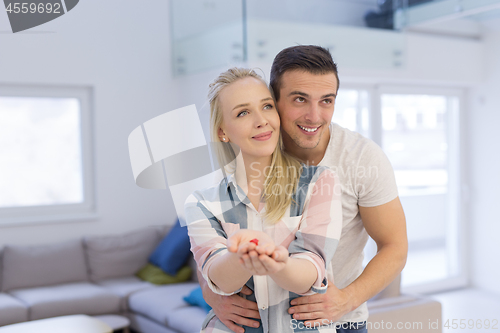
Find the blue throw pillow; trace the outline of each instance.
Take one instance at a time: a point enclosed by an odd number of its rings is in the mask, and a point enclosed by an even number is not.
[[[175,276],[180,269],[185,264],[189,257],[190,253],[190,243],[187,230],[187,227],[181,227],[179,220],[177,222],[170,231],[160,243],[149,258],[149,262],[159,267],[168,274]]]
[[[198,306],[205,310],[207,313],[212,309],[206,302],[203,297],[201,287],[197,287],[199,288],[194,289],[189,295],[184,297],[184,301],[185,301],[191,305]]]

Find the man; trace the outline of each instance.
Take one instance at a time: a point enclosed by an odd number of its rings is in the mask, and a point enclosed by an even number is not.
[[[296,320],[305,320],[305,325],[312,327],[333,322],[343,323],[336,332],[366,332],[366,322],[368,315],[366,301],[378,293],[397,277],[406,263],[407,249],[406,227],[404,213],[399,200],[393,170],[386,156],[376,144],[358,134],[331,123],[339,82],[337,68],[328,50],[317,46],[295,46],[282,50],[276,57],[272,65],[270,85],[274,93],[281,122],[282,135],[286,151],[310,165],[325,165],[337,172],[342,186],[343,229],[339,244],[328,270],[329,286],[326,293],[302,297],[293,300],[289,312]],[[258,328],[259,324],[255,319],[259,318],[257,304],[237,295],[221,296],[214,294],[200,277],[205,298],[220,320],[231,330],[243,333],[244,329],[238,325]],[[363,249],[369,236],[377,243],[378,252],[363,270]],[[247,295],[252,293],[245,286],[241,293]]]

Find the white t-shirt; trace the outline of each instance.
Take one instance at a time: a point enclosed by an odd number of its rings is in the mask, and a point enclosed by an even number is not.
[[[363,225],[358,206],[367,207],[378,206],[390,202],[398,196],[397,187],[393,170],[388,158],[377,144],[357,133],[342,127],[332,122],[329,127],[330,131],[330,141],[324,156],[319,165],[327,166],[336,172],[342,185],[342,198],[343,228],[338,247],[328,268],[329,272],[328,276],[339,289],[346,287],[362,273],[363,251],[368,239],[368,235]],[[368,310],[365,302],[355,310],[343,316],[340,321],[360,322],[368,320]]]

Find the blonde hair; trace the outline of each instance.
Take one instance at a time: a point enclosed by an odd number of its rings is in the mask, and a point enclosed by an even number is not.
[[[292,203],[292,194],[296,191],[302,169],[300,162],[295,158],[283,151],[283,143],[280,131],[279,139],[271,158],[271,164],[264,183],[264,196],[266,212],[265,217],[268,223],[273,224],[279,221],[285,214],[287,209]],[[255,78],[267,86],[264,80],[253,69],[238,68],[234,67],[220,74],[209,86],[209,91],[208,96],[210,104],[210,115],[211,139],[215,144],[215,151],[219,165],[223,170],[229,173],[234,173],[236,166],[236,158],[235,145],[221,142],[218,135],[218,131],[223,121],[223,117],[221,105],[219,98],[220,92],[226,87],[238,80],[249,77]],[[270,92],[274,100],[274,95]],[[274,190],[278,188],[278,193]]]

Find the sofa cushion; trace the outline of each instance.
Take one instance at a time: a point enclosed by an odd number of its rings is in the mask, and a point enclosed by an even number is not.
[[[168,319],[171,313],[175,310],[190,306],[183,299],[184,296],[189,294],[194,289],[200,285],[198,283],[190,282],[182,283],[170,285],[159,286],[151,289],[147,289],[136,292],[129,296],[129,307],[132,311],[143,315],[152,319],[161,324],[168,326],[170,325]]]
[[[191,305],[200,307],[201,308],[207,313],[212,309],[207,303],[204,299],[201,287],[197,287],[182,299]]]
[[[156,228],[158,235],[159,233],[159,238],[160,240],[164,238],[170,231],[175,223],[172,225],[165,225],[165,224],[153,226]]]
[[[0,293],[0,326],[26,321],[28,320],[28,308],[25,306],[18,300],[9,295],[4,293]]]
[[[183,267],[173,276],[166,273],[160,268],[152,264],[148,264],[141,269],[136,275],[136,276],[145,281],[158,285],[163,285],[167,284],[178,283],[188,281],[192,274],[192,268],[188,266]]]
[[[86,282],[81,283],[61,284],[62,285],[25,289],[11,290],[9,293],[23,302],[30,307],[29,320],[34,320],[58,316],[77,314],[97,315],[115,313],[119,313],[120,297],[102,287]]]
[[[120,306],[121,311],[125,311],[128,310],[128,299],[129,295],[137,291],[142,290],[148,288],[152,288],[155,286],[148,282],[142,280],[134,276],[128,276],[130,277],[125,277],[103,280],[97,282],[97,284],[117,295],[121,297]]]
[[[86,253],[90,271],[90,277],[92,281],[96,281],[113,278],[131,276],[138,272],[148,261],[148,257],[157,245],[159,241],[158,231],[154,228],[144,228],[144,229],[123,234],[107,236],[94,236],[84,238]]]
[[[53,244],[25,246],[15,245],[6,245],[3,252],[3,277],[2,290],[6,291],[16,289],[38,287],[66,283],[88,281],[87,269],[81,240],[74,240]]]
[[[201,308],[196,306],[190,306],[177,309],[167,314],[168,318],[169,327],[177,331],[182,332],[188,332],[192,333],[200,331],[203,323],[207,315],[207,312]]]
[[[160,333],[199,333],[199,331],[188,332],[180,331],[175,331],[170,329],[165,326],[154,321],[139,314],[130,312],[123,314],[131,321],[130,328],[137,332]]]
[[[178,219],[174,226],[156,248],[149,258],[149,262],[156,266],[160,267],[162,270],[170,275],[176,275],[179,270],[187,261],[191,252],[190,251],[190,242],[187,230],[187,227],[182,227],[180,223]]]

